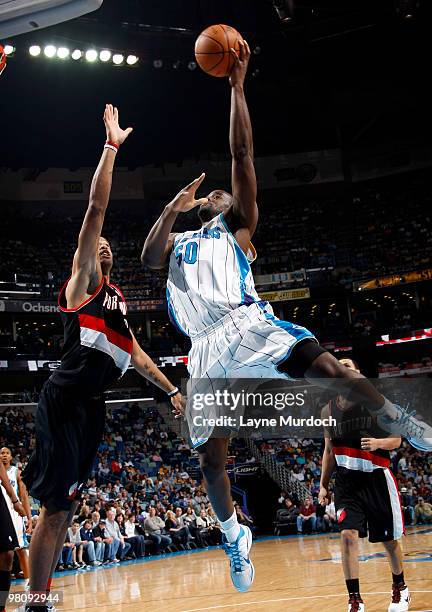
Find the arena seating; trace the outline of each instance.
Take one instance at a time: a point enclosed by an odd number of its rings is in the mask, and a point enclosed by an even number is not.
[[[334,270],[325,280],[349,286],[355,279],[415,269],[429,265],[432,252],[432,217],[427,213],[431,198],[427,174],[415,174],[401,186],[393,178],[375,184],[356,185],[350,201],[346,195],[313,197],[307,194],[291,196],[289,192],[284,197],[267,194],[262,195],[261,218],[254,240],[259,256],[254,268],[256,274],[329,267]],[[67,277],[81,221],[81,216],[70,216],[59,223],[58,212],[63,205],[45,211],[43,204],[37,205],[26,227],[11,205],[10,212],[3,220],[8,239],[0,244],[0,280],[8,280],[16,273],[20,278],[47,281],[47,275],[52,274],[56,286]],[[114,203],[106,219],[104,233],[111,242],[116,260],[115,274],[121,279],[127,298],[159,297],[164,295],[164,277],[142,269],[139,258],[144,239],[163,206],[163,202],[153,202],[150,214],[146,206],[146,214],[139,218],[132,212],[125,217],[121,203]],[[189,215],[179,219],[179,229],[193,226],[197,222],[195,217]],[[46,234],[51,237],[47,244],[45,238]]]

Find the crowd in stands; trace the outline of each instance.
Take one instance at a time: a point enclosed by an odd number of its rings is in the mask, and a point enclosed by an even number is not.
[[[93,466],[91,477],[83,491],[77,513],[70,528],[57,566],[59,570],[83,568],[140,558],[147,554],[157,555],[163,553],[204,547],[221,544],[221,531],[216,517],[202,486],[197,457],[185,440],[169,429],[157,408],[144,410],[134,403],[119,406],[109,412],[104,437]],[[22,408],[9,408],[0,414],[0,446],[9,446],[17,464],[25,466],[34,444],[34,413]],[[245,461],[250,460],[250,453],[240,444],[233,443],[230,460]],[[253,522],[245,510],[235,502],[240,522],[253,526]],[[37,512],[32,519],[37,524]]]
[[[285,201],[270,194],[262,194],[261,220],[253,240],[258,252],[258,259],[254,266],[255,274],[277,273],[303,269],[332,268],[332,276],[324,279],[326,285],[332,281],[350,286],[355,279],[429,267],[432,250],[432,217],[429,212],[431,200],[428,172],[421,174],[405,175],[403,182],[392,177],[375,185],[367,184],[355,186],[349,204],[346,195],[294,195],[287,193]],[[82,209],[59,222],[58,208],[47,210],[39,208],[31,214],[30,223],[23,224],[15,205],[3,219],[8,238],[0,243],[0,280],[10,280],[16,273],[22,278],[42,282],[48,293],[68,277],[73,253],[82,219]],[[115,258],[114,275],[121,280],[125,295],[129,298],[155,298],[164,296],[165,272],[159,275],[142,268],[139,259],[143,241],[162,208],[163,202],[153,202],[150,211],[147,205],[144,214],[129,207],[128,215],[120,208],[112,205],[105,221],[104,233],[111,243]],[[178,226],[180,231],[197,225],[196,215],[192,214],[179,217]]]
[[[254,275],[289,272],[304,269],[308,271],[306,280],[257,286],[260,292],[300,287],[333,286],[335,296],[344,296],[344,289],[351,289],[355,280],[431,267],[432,239],[432,217],[429,211],[431,197],[428,173],[421,173],[371,184],[355,185],[351,196],[306,193],[302,196],[262,194],[261,218],[254,239],[259,258],[253,265]],[[72,208],[59,224],[58,212],[64,204],[53,207],[41,203],[23,213],[14,205],[4,207],[3,226],[7,239],[0,241],[0,281],[37,283],[43,298],[54,299],[61,285],[68,276],[82,217],[82,207]],[[283,316],[312,330],[321,341],[341,341],[366,336],[377,338],[382,334],[398,337],[431,325],[432,296],[428,290],[420,300],[401,286],[399,293],[383,297],[387,290],[381,290],[380,295],[361,299],[358,293],[352,297],[349,317],[346,297],[295,301],[283,304]],[[113,280],[118,281],[128,300],[164,300],[167,270],[155,272],[141,267],[140,257],[143,241],[162,208],[163,202],[155,202],[144,211],[130,206],[126,217],[121,202],[113,202],[105,222],[104,233],[110,241],[114,255]],[[9,358],[1,348],[13,346],[16,353],[58,359],[62,344],[61,331],[33,327],[33,320],[30,326],[23,325],[12,334],[12,325],[0,331],[0,350],[2,358]],[[135,333],[146,351],[154,353],[186,354],[187,346],[173,330],[166,317],[163,324],[148,337],[145,325]],[[197,226],[197,220],[194,211],[178,218],[178,231]]]

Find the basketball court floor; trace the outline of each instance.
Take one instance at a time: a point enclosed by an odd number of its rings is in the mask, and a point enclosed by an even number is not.
[[[337,534],[318,536],[265,538],[254,543],[252,557],[257,571],[253,587],[248,593],[240,594],[233,590],[229,576],[227,559],[222,550],[213,549],[163,556],[147,561],[134,561],[114,567],[99,568],[88,571],[57,574],[52,588],[63,592],[64,603],[58,607],[62,610],[86,610],[90,612],[107,612],[113,608],[131,612],[153,611],[174,612],[228,611],[279,612],[347,611],[347,598],[340,560],[339,539]],[[432,527],[419,527],[408,530],[403,542],[406,580],[412,593],[411,611],[432,611]],[[387,562],[381,547],[362,540],[360,548],[362,593],[368,612],[387,612],[391,579]],[[20,590],[17,584],[13,590]]]

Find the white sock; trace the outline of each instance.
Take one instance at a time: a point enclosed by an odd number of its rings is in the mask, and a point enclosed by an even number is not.
[[[377,410],[373,412],[376,416],[380,416],[387,415],[393,418],[394,418],[397,411],[393,403],[386,398],[384,398],[385,400],[384,404]]]
[[[237,515],[235,511],[234,511],[231,517],[224,521],[220,521],[221,530],[225,535],[229,543],[235,542],[240,532],[240,526],[237,519]]]

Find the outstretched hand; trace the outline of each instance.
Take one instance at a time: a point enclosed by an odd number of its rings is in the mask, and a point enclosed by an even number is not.
[[[129,127],[124,130],[120,128],[119,123],[119,112],[117,108],[110,104],[106,104],[104,115],[103,119],[105,124],[107,140],[115,143],[121,145],[127,138],[133,130],[133,128]]]
[[[229,79],[231,87],[234,87],[236,85],[243,85],[245,80],[246,75],[251,54],[250,48],[247,42],[245,41],[239,41],[239,53],[236,52],[234,48],[230,48],[230,52],[234,59],[234,63],[230,75]]]
[[[196,192],[203,181],[205,177],[205,173],[202,173],[201,176],[195,179],[175,196],[172,202],[172,210],[175,212],[187,212],[197,206],[208,202],[208,198],[203,198],[195,199]]]

